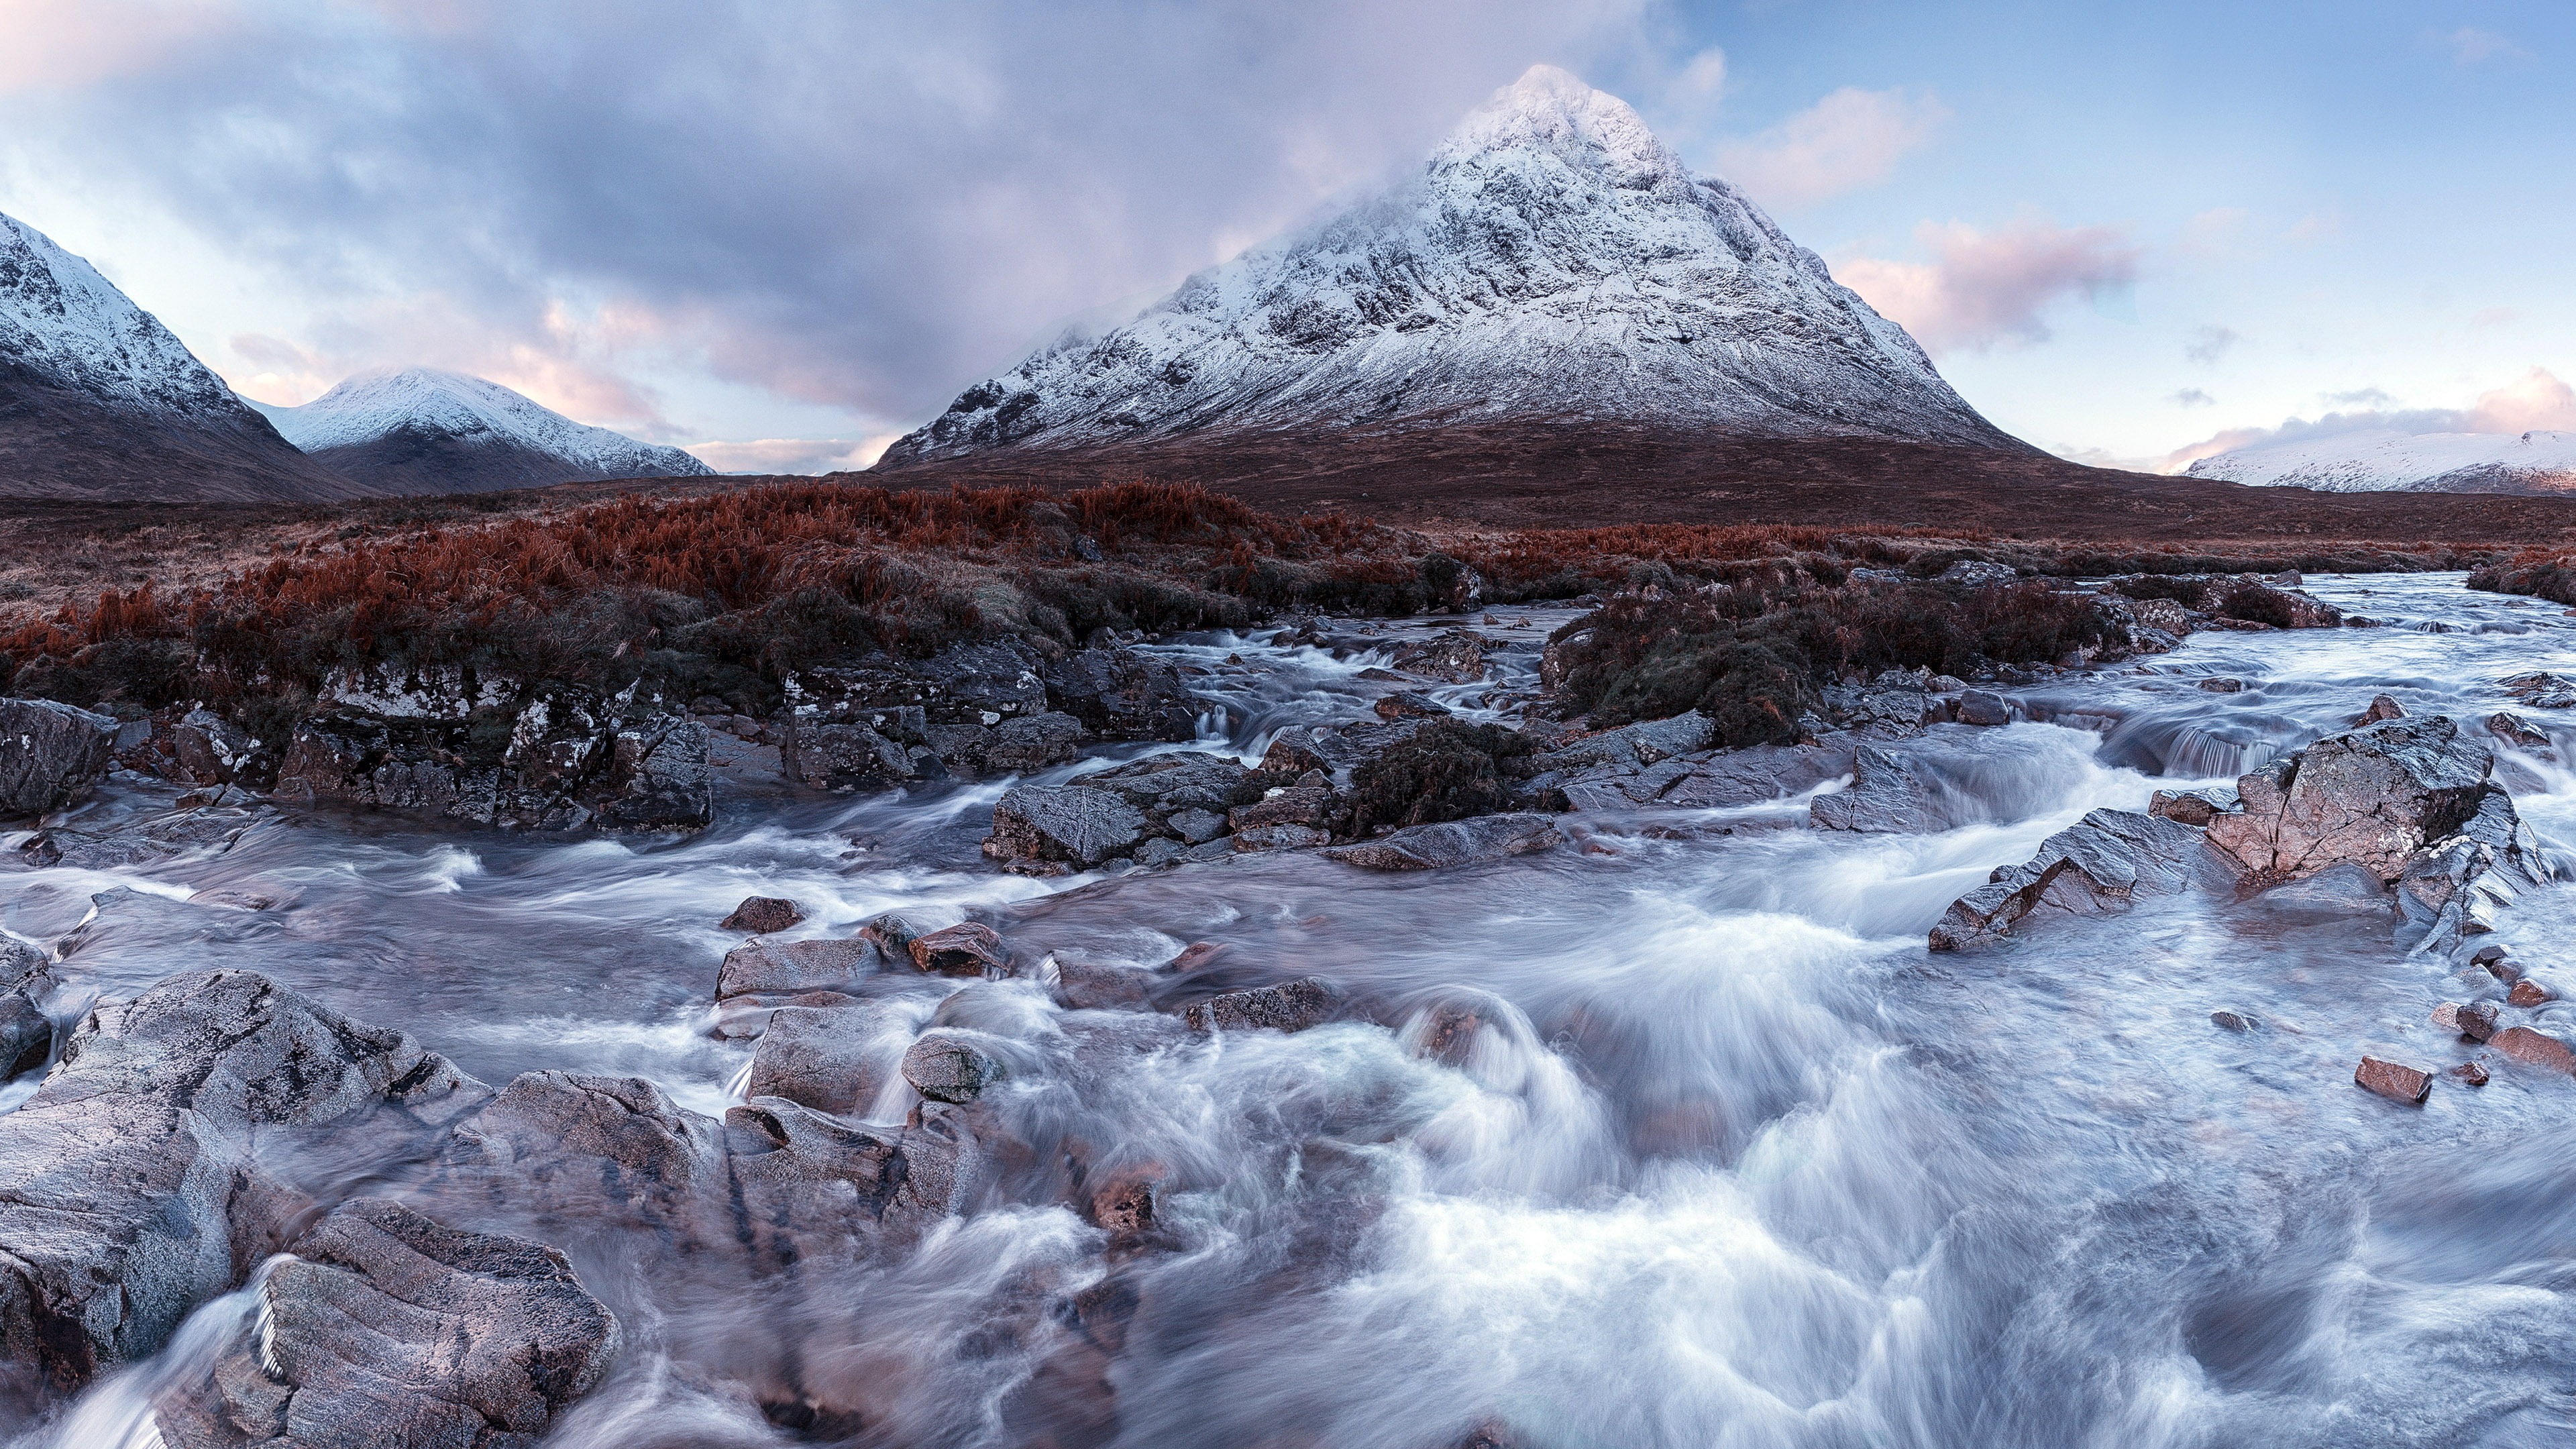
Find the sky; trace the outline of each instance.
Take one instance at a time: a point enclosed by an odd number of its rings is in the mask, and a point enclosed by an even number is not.
[[[2576,7],[2530,3],[1947,3],[1943,0],[1307,0],[1302,4],[804,0],[0,0],[0,208],[91,260],[246,396],[299,404],[363,368],[424,364],[489,376],[575,418],[690,449],[727,472],[852,468],[1078,316],[1148,300],[1190,273],[1398,177],[1486,94],[1546,61],[1628,100],[1695,169],[1735,180],[1854,289],[1915,333],[1963,396],[2008,430],[2070,458],[2155,469],[2270,435],[2366,426],[2506,432],[2576,424]]]

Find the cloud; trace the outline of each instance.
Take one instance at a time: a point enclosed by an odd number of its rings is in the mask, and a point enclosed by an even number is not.
[[[1811,204],[1886,180],[1900,159],[1926,144],[1950,114],[1933,95],[1902,90],[1873,91],[1845,88],[1829,94],[1812,107],[1753,138],[1720,145],[1716,151],[1718,173],[1765,205],[1789,209]]]
[[[2327,395],[2329,401],[2372,403],[2359,411],[2333,411],[2315,419],[2289,418],[2274,428],[2246,427],[2228,429],[2167,455],[2160,471],[2178,472],[2200,458],[2258,444],[2366,431],[2515,434],[2533,430],[2576,430],[2576,390],[2543,367],[2532,367],[2518,380],[2481,393],[2468,408],[2391,410],[2389,394],[2377,388]]]
[[[2043,341],[2050,335],[2042,314],[2056,301],[2078,294],[2098,299],[2134,282],[2140,251],[2120,231],[2105,227],[2063,228],[2041,218],[2027,216],[1999,230],[1984,233],[1964,223],[1924,223],[1916,230],[1917,241],[1935,256],[1930,264],[1851,257],[1835,267],[1837,277],[1883,314],[1903,325],[1928,351],[1986,350],[1998,345]]]
[[[2204,365],[2214,365],[2242,340],[2242,335],[2227,327],[2215,325],[2205,325],[2195,330],[2183,350],[2187,359]]]
[[[2397,400],[2392,395],[2375,385],[2359,389],[2322,395],[2325,401],[2339,407],[2354,407],[2372,410],[2385,410]]]
[[[608,397],[617,377],[690,375],[843,410],[858,428],[926,416],[1059,318],[1108,298],[1167,287],[1241,237],[1268,235],[1412,161],[1483,96],[1539,58],[1580,65],[1635,45],[1653,0],[1324,0],[1291,8],[1238,0],[1179,7],[1084,0],[1034,7],[1005,0],[770,0],[756,14],[683,0],[531,7],[498,0],[344,4],[204,0],[171,9],[101,0],[108,7],[47,42],[43,66],[1,41],[12,75],[61,61],[69,79],[41,93],[0,89],[0,136],[18,173],[68,178],[124,214],[172,218],[168,247],[212,250],[268,279],[292,320],[261,327],[340,365],[438,361],[596,409],[655,416],[648,390]],[[164,14],[215,17],[178,44],[147,40]],[[2,0],[8,15],[79,16],[77,7]]]
[[[871,465],[900,434],[889,432],[862,439],[766,439],[734,442],[720,441],[691,444],[684,449],[724,474],[813,474],[862,470]]]
[[[2530,59],[2531,53],[2510,39],[2494,32],[2474,27],[2463,27],[2441,37],[2442,43],[2450,50],[2455,64],[2463,67],[2501,59]]]
[[[2187,408],[2210,406],[2215,403],[2215,399],[2200,388],[2187,388],[2178,391],[2170,396],[2169,400],[2176,405]]]
[[[0,74],[0,96],[73,90],[113,78],[144,76],[160,70],[235,28],[237,19],[227,6],[181,0],[87,0],[78,4],[51,3],[47,0],[0,0]]]
[[[1670,86],[1675,98],[1704,105],[1716,102],[1724,94],[1728,73],[1727,61],[1723,49],[1713,47],[1697,52],[1684,66]]]

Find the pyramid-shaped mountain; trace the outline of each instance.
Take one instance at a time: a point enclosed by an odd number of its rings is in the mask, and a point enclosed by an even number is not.
[[[1004,448],[1055,448],[1223,435],[1507,422],[1607,422],[1777,438],[1855,437],[2028,451],[1959,398],[1908,334],[1833,280],[1825,264],[1724,181],[1691,173],[1628,105],[1553,67],[1537,66],[1470,116],[1410,179],[1322,224],[1195,275],[1136,319],[1100,335],[1066,337],[960,395],[942,416],[896,443],[886,461],[899,464]]]

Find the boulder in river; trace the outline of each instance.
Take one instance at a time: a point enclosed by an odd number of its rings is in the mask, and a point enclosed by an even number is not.
[[[1007,1068],[999,1056],[986,1050],[978,1041],[979,1033],[949,1028],[935,1028],[919,1036],[902,1056],[901,1071],[907,1081],[924,1097],[935,1102],[962,1103],[977,1097],[987,1086],[1006,1075]]]
[[[918,936],[909,944],[909,954],[914,965],[923,972],[947,976],[994,977],[1009,973],[1012,955],[998,934],[990,927],[976,922],[965,922]]]
[[[2576,1052],[2559,1039],[2524,1026],[2512,1026],[2497,1032],[2488,1043],[2507,1056],[2527,1064],[2576,1075]]]
[[[728,952],[720,968],[715,995],[719,1001],[746,995],[784,995],[841,988],[882,968],[883,956],[872,941],[862,938],[782,942],[758,938]]]
[[[621,1334],[613,1314],[584,1288],[561,1252],[523,1239],[450,1229],[390,1200],[358,1199],[342,1204],[301,1236],[257,1281],[258,1307],[232,1330],[207,1381],[170,1386],[154,1402],[162,1441],[176,1449],[366,1444],[377,1449],[443,1449],[535,1443],[558,1412],[597,1385],[615,1359]]]
[[[43,815],[84,797],[109,768],[117,733],[117,722],[109,717],[50,700],[0,699],[0,818]]]
[[[2427,1099],[2432,1081],[2432,1073],[2411,1066],[2365,1055],[2356,1069],[2354,1080],[2356,1084],[2376,1094],[2407,1105],[2420,1105]]]
[[[1565,841],[1553,817],[1544,814],[1512,813],[1401,828],[1377,839],[1326,848],[1321,852],[1326,858],[1364,868],[1389,871],[1433,869],[1522,855],[1548,849]]]
[[[1474,683],[1484,677],[1485,642],[1479,635],[1463,630],[1451,630],[1427,640],[1413,640],[1397,645],[1392,656],[1393,668],[1415,675],[1454,684]]]
[[[1339,993],[1316,977],[1303,977],[1273,985],[1221,994],[1186,1007],[1184,1021],[1195,1031],[1266,1029],[1294,1033],[1329,1021],[1341,1007]]]
[[[2492,761],[2487,751],[2467,741],[2447,716],[2391,720],[2319,741],[2297,755],[2238,780],[2239,807],[2210,821],[2208,838],[2254,873],[2273,880],[2290,880],[2343,862],[2361,865],[2387,884],[2396,881],[2415,852],[2462,829],[2487,799]]]
[[[1946,829],[1949,823],[1940,813],[1938,793],[1909,767],[1905,760],[1876,745],[1864,744],[1855,753],[1852,784],[1839,792],[1818,796],[1810,806],[1810,817],[1819,827],[1856,832],[1922,834]]]
[[[1113,739],[1185,742],[1197,737],[1199,717],[1224,706],[1192,694],[1172,662],[1115,646],[1081,649],[1041,668],[1046,693],[1054,708],[1075,719],[1094,732]]]
[[[2000,937],[2037,911],[2092,915],[2124,910],[2139,900],[2233,879],[2232,863],[2207,844],[2201,831],[2164,818],[2127,811],[2094,810],[2071,828],[2048,838],[2030,862],[1996,869],[1989,883],[1957,899],[1930,932],[1931,950],[1957,950]]]
[[[2354,722],[2356,727],[2407,717],[2405,709],[2393,696],[2384,693],[2374,696]]]
[[[756,896],[746,898],[720,925],[719,929],[757,934],[769,934],[789,929],[805,919],[797,903],[789,899]]]
[[[156,1353],[188,1312],[244,1280],[252,1266],[275,1250],[303,1198],[254,1156],[260,1142],[307,1130],[361,1128],[398,1161],[406,1135],[428,1133],[489,1095],[487,1090],[405,1035],[353,1022],[252,972],[218,971],[171,977],[130,1001],[97,1007],[66,1042],[61,1063],[32,1098],[0,1119],[0,1362],[35,1369],[59,1389],[74,1389],[102,1369]]]
[[[1074,784],[1057,786],[1020,785],[1008,790],[995,806],[993,829],[981,847],[988,858],[1061,862],[1086,869],[1129,854],[1147,837],[1145,815],[1113,793]]]
[[[745,1095],[779,1097],[819,1111],[840,1115],[863,1115],[890,1080],[891,1046],[900,1040],[901,1022],[880,1003],[857,1002],[823,1007],[786,1006],[774,1010],[754,1052]]]

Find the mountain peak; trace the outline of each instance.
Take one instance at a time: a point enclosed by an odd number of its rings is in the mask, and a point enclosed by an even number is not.
[[[941,417],[897,443],[885,457],[894,464],[997,446],[1061,447],[1241,432],[1304,432],[1502,422],[1597,421],[1777,437],[1845,436],[2023,449],[1958,398],[1907,333],[1834,281],[1825,265],[1723,181],[1694,176],[1626,104],[1551,66],[1536,66],[1474,111],[1410,178],[1303,233],[1271,241],[1195,276],[1128,323],[1101,335],[1068,335],[961,395]]]
[[[289,441],[344,473],[397,493],[472,491],[536,486],[572,480],[709,474],[713,469],[679,449],[643,443],[608,429],[579,424],[490,379],[424,366],[376,369],[354,374],[312,402],[298,407],[260,406]]]
[[[1543,152],[1578,170],[1601,174],[1634,189],[1660,182],[1688,182],[1688,172],[1678,156],[1662,143],[1631,106],[1558,67],[1540,63],[1492,95],[1453,130],[1429,159],[1433,170],[1512,152]]]

